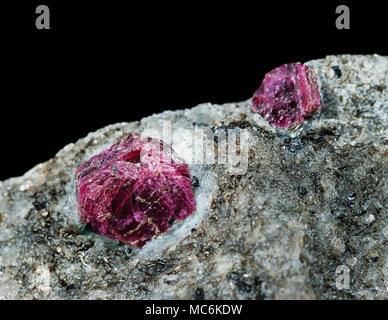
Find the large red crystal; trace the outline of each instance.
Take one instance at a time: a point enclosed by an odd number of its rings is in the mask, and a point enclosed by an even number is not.
[[[80,215],[83,222],[91,225],[93,231],[137,247],[143,247],[149,239],[167,231],[175,220],[183,220],[195,211],[195,205],[189,169],[170,146],[158,140],[144,137],[138,134],[131,134],[117,142],[108,149],[93,157],[79,168],[76,172],[78,187],[78,200]]]
[[[253,112],[259,113],[269,124],[280,129],[291,130],[295,128],[307,117],[319,111],[322,105],[317,80],[317,76],[312,68],[299,63],[285,64],[267,73],[260,87],[254,94],[252,101],[252,108]]]

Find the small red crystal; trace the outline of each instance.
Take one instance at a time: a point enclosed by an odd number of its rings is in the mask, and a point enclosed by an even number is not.
[[[191,179],[188,167],[170,146],[156,139],[147,138],[137,134],[132,134],[115,143],[114,145],[95,156],[77,169],[76,173],[78,188],[78,201],[81,220],[85,223],[89,223],[95,232],[140,248],[144,246],[148,240],[167,231],[175,220],[183,220],[195,211],[195,204],[193,192],[191,186]]]
[[[263,82],[259,88],[254,94],[252,101],[252,111],[259,114],[271,125],[280,129],[291,130],[297,127],[306,117],[320,111],[322,104],[316,74],[312,68],[299,63],[286,64],[274,69],[265,75]]]

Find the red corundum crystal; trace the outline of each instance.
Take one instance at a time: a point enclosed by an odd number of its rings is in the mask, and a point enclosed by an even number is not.
[[[291,130],[297,127],[307,117],[319,111],[322,105],[317,80],[317,76],[312,68],[299,63],[292,63],[290,64],[285,64],[273,70],[266,74],[262,84],[254,94],[252,101],[252,108],[253,112],[259,113],[269,124],[280,129]]]
[[[83,222],[91,225],[93,231],[137,247],[143,247],[147,241],[156,236],[167,231],[175,220],[183,220],[195,211],[195,205],[190,174],[188,167],[170,146],[156,139],[147,138],[137,134],[131,134],[117,142],[108,149],[95,156],[77,169],[76,174],[78,185],[78,200],[80,215]]]

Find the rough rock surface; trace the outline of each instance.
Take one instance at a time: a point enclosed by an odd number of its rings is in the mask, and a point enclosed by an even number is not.
[[[316,70],[324,104],[320,116],[302,126],[292,134],[281,133],[270,127],[256,114],[251,113],[249,101],[222,105],[203,104],[191,109],[154,115],[137,122],[115,124],[97,131],[63,149],[52,159],[35,167],[23,176],[0,182],[0,298],[17,299],[171,299],[195,299],[200,291],[208,299],[280,299],[284,298],[333,299],[388,299],[388,223],[388,58],[379,56],[333,56],[308,62]],[[107,238],[88,232],[80,222],[77,209],[75,171],[78,166],[119,139],[135,131],[145,134],[147,130],[157,137],[162,120],[172,121],[172,147],[185,158],[193,145],[184,129],[209,126],[215,132],[221,128],[247,129],[250,134],[248,168],[244,174],[233,175],[229,166],[191,164],[190,171],[197,179],[195,190],[197,211],[183,222],[176,223],[169,232],[150,242],[140,250]],[[341,266],[350,270],[350,288],[341,289],[336,286],[336,269]]]

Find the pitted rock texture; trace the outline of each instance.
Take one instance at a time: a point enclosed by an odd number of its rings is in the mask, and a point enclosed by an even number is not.
[[[280,132],[268,126],[260,116],[251,112],[249,101],[219,105],[203,104],[191,109],[154,115],[137,122],[115,124],[97,131],[60,151],[55,158],[37,166],[21,177],[10,179],[0,183],[0,299],[196,299],[199,291],[207,299],[386,299],[388,282],[388,198],[388,58],[375,55],[367,56],[342,55],[307,62],[316,72],[321,90],[323,106],[320,116],[304,123],[293,133]],[[131,132],[152,133],[157,139],[162,128],[162,120],[171,122],[172,148],[185,158],[193,148],[188,133],[195,128],[210,128],[216,134],[223,128],[249,131],[250,137],[246,144],[249,156],[247,171],[233,176],[228,166],[212,164],[190,164],[196,203],[196,212],[182,222],[176,223],[169,232],[137,249],[90,232],[82,227],[77,210],[75,171],[79,165]],[[349,288],[337,288],[337,268],[350,270]]]

